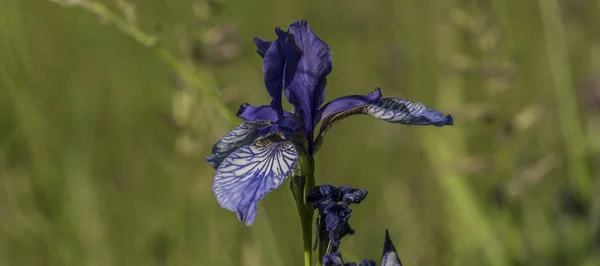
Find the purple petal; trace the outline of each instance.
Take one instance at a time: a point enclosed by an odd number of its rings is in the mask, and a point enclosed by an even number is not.
[[[266,51],[264,55],[263,68],[265,86],[272,99],[271,106],[279,116],[282,116],[283,111],[282,104],[282,92],[284,85],[284,73],[286,62],[286,55],[284,51],[289,34],[276,27],[275,31],[279,38],[275,41],[275,45],[271,45]]]
[[[276,112],[270,105],[265,105],[256,107],[251,105],[247,103],[243,103],[240,107],[237,113],[237,116],[244,119],[246,121],[270,121],[275,122],[279,119]]]
[[[384,245],[384,249],[382,259],[382,266],[402,266],[402,264],[399,258],[395,248],[389,236],[389,232],[386,229],[386,233]]]
[[[317,106],[321,106],[324,102],[327,94],[327,89],[328,88],[324,87],[321,93],[317,99]],[[316,125],[316,124],[317,123],[313,124]]]
[[[264,121],[259,122],[245,122],[240,125],[220,139],[214,146],[212,150],[212,155],[206,158],[206,160],[212,167],[216,169],[226,157],[239,148],[249,144],[263,137],[263,135],[260,131],[261,128],[270,126],[272,123]]]
[[[285,89],[290,103],[295,106],[295,109],[303,119],[311,140],[314,127],[314,119],[323,98],[326,84],[326,76],[331,72],[332,64],[331,51],[329,47],[312,32],[309,25],[306,21],[298,21],[290,25],[289,30],[289,34],[293,36],[293,40],[296,45],[295,49],[289,48],[285,49],[287,60],[285,72],[286,85]]]
[[[364,260],[358,265],[361,266],[376,266],[376,262],[372,260]]]
[[[447,125],[453,125],[453,120],[452,116],[443,114],[442,112],[432,109],[421,103],[395,98],[382,98],[375,103],[370,105],[366,113],[371,115],[379,119],[392,123],[396,123],[412,125],[432,125],[440,127]]]
[[[361,106],[373,103],[380,99],[382,95],[378,87],[376,90],[366,95],[354,95],[346,96],[335,99],[328,103],[324,106],[319,109],[318,114],[314,122],[315,125],[324,118],[334,114],[346,111]]]
[[[266,194],[280,186],[293,170],[298,160],[298,154],[293,145],[290,141],[284,141],[279,135],[273,135],[270,137],[257,141],[251,145],[242,147],[229,155],[218,167],[213,186],[213,190],[219,204],[226,209],[237,212],[238,219],[247,225],[251,225],[255,221],[257,204]]]
[[[350,98],[346,103],[343,99],[346,97],[342,97],[329,103],[320,110],[320,118],[322,122],[319,134],[315,140],[313,154],[319,149],[328,130],[336,123],[349,116],[359,114],[368,114],[379,119],[392,123],[397,123],[411,125],[432,125],[440,127],[447,125],[453,125],[453,120],[452,116],[444,114],[428,107],[424,104],[407,100],[394,98],[380,98],[376,101],[367,105],[360,105],[362,101]],[[378,90],[369,95],[361,97],[368,97],[371,95],[375,98],[380,94]],[[336,113],[335,110],[345,110]],[[337,105],[332,105],[335,101]],[[350,106],[356,106],[351,109]],[[355,96],[346,96],[349,97],[357,97]],[[328,111],[330,109],[335,111]]]
[[[254,40],[255,44],[257,48],[256,52],[263,58],[265,57],[265,54],[266,52],[272,44],[272,42],[270,41],[266,41],[263,39],[259,37],[255,37]]]
[[[324,255],[322,258],[322,262],[323,266],[344,266],[344,262],[343,262],[341,253],[340,252],[336,252],[328,255]]]

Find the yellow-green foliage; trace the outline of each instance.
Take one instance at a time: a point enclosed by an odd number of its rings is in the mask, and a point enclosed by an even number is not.
[[[132,1],[52,0],[3,0],[0,6],[0,265],[106,266],[111,265],[303,265],[300,225],[288,182],[263,200],[254,226],[247,227],[237,221],[235,214],[219,207],[211,191],[214,172],[204,160],[216,140],[239,122],[233,115],[240,103],[267,104],[260,57],[254,53],[253,36],[273,39],[273,28],[304,18],[333,51],[334,69],[328,80],[328,99],[347,94],[364,94],[379,86],[387,96],[412,99],[453,115],[456,126],[442,128],[397,126],[358,115],[338,125],[329,134],[316,160],[316,183],[344,184],[369,190],[369,197],[354,209],[351,224],[358,233],[345,239],[341,249],[346,259],[380,258],[385,228],[389,229],[404,265],[600,265],[600,183],[597,166],[600,144],[600,0],[394,0],[374,1],[342,0],[301,1],[271,0],[146,0]]]

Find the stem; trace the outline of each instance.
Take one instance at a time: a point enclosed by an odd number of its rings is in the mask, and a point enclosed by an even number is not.
[[[307,192],[315,186],[314,169],[314,158],[311,156],[307,156],[301,155],[299,160],[300,162],[300,172],[295,174],[292,179],[291,185],[291,189],[295,199],[301,224],[302,229],[305,266],[310,266],[312,261],[312,229],[314,208],[306,203]]]
[[[303,168],[308,170],[305,172],[306,184],[304,188],[304,192],[303,201],[305,205],[306,217],[303,226],[303,240],[304,244],[305,264],[307,266],[311,265],[312,247],[312,231],[314,208],[306,204],[306,198],[309,191],[315,186],[314,167],[315,169],[314,161],[314,157],[309,156],[305,162],[306,166]]]

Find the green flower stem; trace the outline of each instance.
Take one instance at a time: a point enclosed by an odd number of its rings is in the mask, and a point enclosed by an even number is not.
[[[300,164],[299,171],[296,172],[292,178],[291,185],[291,189],[295,199],[301,224],[302,229],[305,266],[310,266],[312,262],[312,229],[314,208],[306,203],[306,197],[309,190],[315,186],[314,169],[314,157],[301,155],[299,160]]]

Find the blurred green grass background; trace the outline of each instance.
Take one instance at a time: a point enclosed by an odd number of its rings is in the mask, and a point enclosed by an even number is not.
[[[598,170],[600,146],[600,0],[495,0],[273,1],[207,0],[135,1],[135,10],[119,1],[98,2],[142,31],[159,38],[160,49],[149,47],[110,20],[76,6],[62,6],[47,0],[3,0],[0,9],[0,265],[302,265],[300,226],[287,182],[263,200],[254,226],[247,227],[238,222],[234,214],[219,207],[210,189],[215,172],[204,161],[215,141],[240,121],[223,119],[219,110],[234,112],[242,102],[261,104],[269,101],[262,82],[261,59],[254,53],[253,36],[273,39],[275,26],[287,27],[293,20],[308,19],[315,33],[329,44],[333,52],[334,68],[328,83],[328,100],[347,94],[363,94],[379,86],[386,96],[415,100],[454,115],[455,127],[411,127],[388,124],[365,116],[351,117],[331,130],[317,158],[316,183],[344,184],[369,190],[369,197],[355,209],[350,223],[358,233],[345,239],[341,248],[346,259],[380,258],[385,228],[389,229],[404,265],[600,265],[600,204]],[[214,89],[220,101],[210,97]]]

